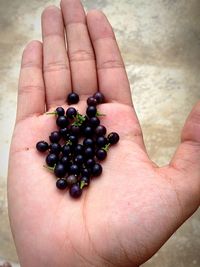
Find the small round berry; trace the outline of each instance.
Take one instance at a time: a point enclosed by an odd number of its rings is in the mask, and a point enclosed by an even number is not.
[[[91,175],[91,169],[87,168],[83,168],[81,171],[81,175],[84,176],[88,177],[88,179]]]
[[[77,114],[77,110],[73,107],[69,107],[66,112],[66,114],[67,118],[72,119],[74,119],[75,118]]]
[[[53,153],[49,154],[46,158],[46,164],[50,167],[54,167],[54,166],[58,161],[58,156],[55,154],[51,154]]]
[[[80,179],[80,187],[82,188],[86,186],[89,186],[90,182],[90,178],[85,176],[82,176]]]
[[[87,100],[87,105],[90,106],[96,106],[97,104],[97,100],[93,97],[89,97]]]
[[[84,159],[83,155],[79,154],[81,155],[77,155],[74,159],[74,163],[78,165],[82,165],[84,163]]]
[[[56,187],[61,190],[63,190],[67,188],[67,183],[66,179],[61,179],[63,178],[59,179],[56,181]]]
[[[44,152],[48,150],[49,146],[47,142],[43,141],[39,141],[36,145],[36,149],[40,152]]]
[[[94,152],[93,148],[89,147],[87,147],[86,149],[85,147],[84,154],[86,158],[93,158],[94,156]]]
[[[69,174],[71,174],[78,175],[80,171],[79,170],[79,166],[76,164],[71,164],[73,165],[69,166]]]
[[[86,112],[87,116],[90,118],[96,116],[97,112],[97,108],[94,106],[88,106]]]
[[[105,98],[103,94],[99,92],[96,92],[93,96],[97,101],[98,104],[100,104],[105,102]]]
[[[95,176],[96,177],[101,175],[102,171],[102,166],[98,163],[96,163],[92,168],[92,176]]]
[[[98,136],[100,137],[97,137],[96,141],[96,145],[101,148],[102,147],[104,147],[108,142],[107,138],[103,136]]]
[[[99,127],[100,121],[98,117],[91,117],[88,122],[89,124],[92,128],[96,128],[98,125]]]
[[[62,154],[65,156],[69,156],[71,153],[71,146],[66,144],[62,146]]]
[[[65,110],[61,107],[57,107],[55,111],[58,116],[64,116],[65,112]]]
[[[66,128],[67,127],[69,123],[68,119],[64,116],[59,116],[56,121],[57,126],[61,128]]]
[[[80,197],[82,193],[82,188],[81,190],[78,184],[73,184],[75,185],[72,185],[69,192],[70,192],[71,197],[75,198],[79,198]]]
[[[85,164],[86,164],[87,167],[92,168],[94,166],[95,162],[96,161],[92,158],[91,158],[87,160]]]
[[[78,140],[77,136],[73,135],[70,135],[68,138],[69,143],[70,141],[71,146],[73,146],[77,144],[78,142]]]
[[[78,135],[80,134],[81,130],[80,126],[72,125],[70,128],[70,133],[77,136]]]
[[[78,94],[77,94],[73,92],[74,93],[70,93],[67,98],[67,101],[69,105],[71,104],[75,104],[79,102],[79,98]]]
[[[56,131],[54,131],[54,133],[53,131],[49,137],[50,141],[53,143],[58,143],[60,141],[61,137],[61,136],[60,132]]]
[[[82,154],[84,153],[84,149],[83,145],[79,144],[77,144],[74,148],[74,153],[75,155]]]
[[[106,134],[106,130],[107,131],[105,126],[101,125],[97,126],[97,128],[95,130],[95,134],[98,136],[104,136]]]
[[[91,138],[85,138],[83,141],[83,145],[86,147],[93,147],[94,145],[95,144],[93,139]]]
[[[107,157],[107,153],[104,149],[100,149],[96,151],[96,156],[98,160],[103,160]]]
[[[90,126],[86,126],[86,127],[82,129],[83,135],[87,137],[91,137],[92,136],[94,132],[92,127]]]
[[[70,186],[76,183],[77,183],[78,180],[76,175],[69,175],[66,179],[68,185]]]
[[[61,128],[59,131],[60,135],[66,140],[68,135],[68,130],[65,126],[65,128]]]
[[[60,163],[58,163],[55,165],[54,172],[55,176],[61,178],[65,176],[66,174],[66,166],[65,168],[64,164]]]
[[[61,163],[67,168],[69,165],[70,161],[70,157],[68,156],[64,156],[60,159],[60,163]]]
[[[115,132],[113,132],[109,134],[107,138],[109,143],[112,145],[117,143],[119,140],[119,135]]]
[[[49,150],[50,148],[50,153],[52,153],[58,155],[61,151],[61,145],[58,143],[52,143],[51,145],[50,143]]]

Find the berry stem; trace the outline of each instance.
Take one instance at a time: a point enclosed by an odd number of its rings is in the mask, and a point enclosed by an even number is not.
[[[86,117],[85,116],[78,113],[77,114],[74,118],[75,120],[73,124],[71,125],[76,126],[81,126],[84,121],[85,121]]]
[[[101,113],[97,111],[96,114],[97,117],[104,116],[106,116],[106,114]]]
[[[80,189],[83,189],[84,186],[88,185],[85,181],[81,181],[80,184]]]
[[[44,165],[42,166],[52,172],[53,172],[55,168],[55,164],[54,167],[50,167],[46,165]]]
[[[110,147],[110,143],[109,143],[105,145],[102,149],[107,152],[108,152],[108,151]]]
[[[57,112],[53,111],[55,112],[47,112],[44,114],[49,115],[57,115]]]

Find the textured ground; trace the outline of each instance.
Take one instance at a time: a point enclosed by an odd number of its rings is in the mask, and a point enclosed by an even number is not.
[[[185,119],[194,103],[200,98],[200,12],[200,0],[156,0],[152,1],[142,0],[84,0],[85,8],[100,8],[106,13],[114,27],[125,62],[133,91],[133,97],[137,113],[140,118],[148,151],[153,160],[162,165],[167,164],[179,141],[180,132]],[[0,110],[0,164],[1,168],[0,175],[0,265],[2,259],[18,262],[10,232],[7,215],[6,186],[7,164],[9,146],[15,117],[17,84],[21,53],[25,43],[31,39],[40,39],[40,14],[43,8],[49,4],[54,4],[58,5],[58,1],[36,0],[1,0],[0,17]],[[200,212],[198,212],[183,225],[164,246],[144,267],[187,267],[200,266]]]

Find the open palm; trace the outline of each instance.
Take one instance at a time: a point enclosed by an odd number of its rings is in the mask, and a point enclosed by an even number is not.
[[[61,10],[55,7],[46,8],[42,16],[43,45],[37,41],[31,42],[24,51],[20,77],[17,118],[10,153],[8,197],[11,226],[19,257],[22,267],[46,266],[50,267],[105,266],[137,266],[143,263],[153,255],[179,226],[199,207],[200,201],[200,128],[200,104],[194,108],[187,121],[183,130],[181,144],[169,166],[158,168],[147,156],[140,127],[132,105],[129,85],[123,64],[112,29],[104,15],[98,11],[90,11],[86,16],[79,0],[70,1],[64,0],[61,3]],[[45,158],[35,150],[36,141],[44,139],[48,141],[48,134],[56,128],[54,117],[45,115],[45,110],[54,110],[58,106],[68,107],[65,102],[67,94],[72,90],[76,91],[79,95],[81,100],[76,107],[81,113],[85,111],[87,98],[99,89],[105,95],[107,102],[99,106],[100,111],[106,114],[102,121],[109,131],[117,131],[120,135],[120,143],[110,149],[108,158],[103,164],[103,173],[100,178],[93,179],[89,189],[84,190],[81,199],[74,200],[65,192],[61,192],[56,189],[54,176],[42,167]],[[65,45],[64,28],[62,15],[64,19],[67,41]]]

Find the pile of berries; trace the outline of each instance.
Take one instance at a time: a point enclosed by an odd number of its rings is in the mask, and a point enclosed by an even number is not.
[[[89,186],[91,177],[96,177],[101,175],[103,169],[99,162],[103,161],[107,156],[107,153],[110,146],[116,144],[119,140],[119,136],[116,132],[109,133],[106,138],[107,129],[100,123],[99,116],[103,115],[98,112],[96,106],[104,102],[104,96],[98,91],[94,96],[87,98],[87,104],[86,115],[81,115],[75,108],[70,106],[66,111],[61,107],[59,107],[53,112],[46,114],[52,114],[56,115],[56,123],[58,127],[58,131],[54,131],[49,135],[50,144],[44,141],[39,141],[36,145],[37,150],[40,152],[49,152],[46,158],[46,163],[45,167],[54,172],[54,173],[57,178],[56,185],[58,189],[62,190],[69,188],[70,195],[75,198],[81,197],[83,187]],[[78,103],[80,97],[75,93],[70,93],[67,100],[69,105]]]

